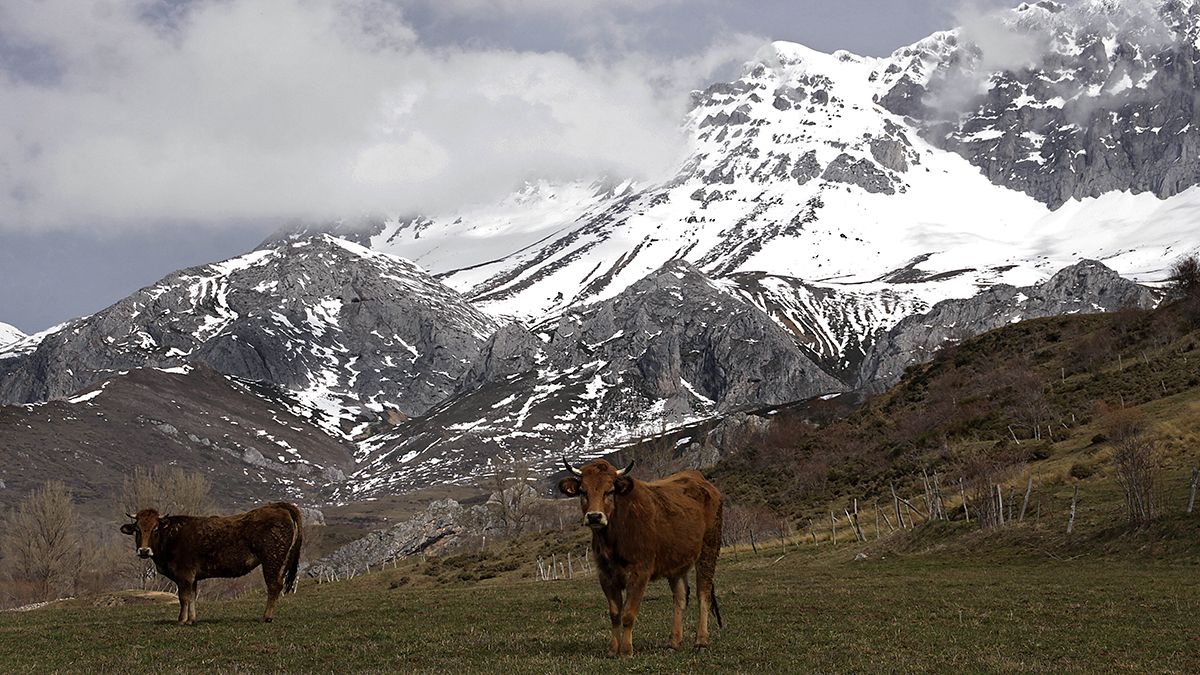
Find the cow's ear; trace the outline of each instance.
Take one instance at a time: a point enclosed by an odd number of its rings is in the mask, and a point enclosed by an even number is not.
[[[136,530],[135,524],[130,523],[125,523],[120,528],[121,533],[128,535],[132,535]]]
[[[620,476],[614,480],[614,492],[619,495],[627,494],[633,488],[633,479],[627,476]]]
[[[570,496],[578,496],[580,489],[580,483],[574,478],[563,478],[558,484],[559,491],[565,495]]]

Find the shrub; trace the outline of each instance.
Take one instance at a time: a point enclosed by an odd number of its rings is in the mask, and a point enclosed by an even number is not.
[[[1073,478],[1082,480],[1090,477],[1095,474],[1095,468],[1093,465],[1086,463],[1074,463],[1069,470],[1069,475]]]

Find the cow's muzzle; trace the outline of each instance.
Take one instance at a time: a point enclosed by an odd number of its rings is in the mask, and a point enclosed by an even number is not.
[[[607,518],[605,514],[601,512],[588,512],[585,516],[585,524],[589,527],[596,529],[605,527],[607,524]]]
[[[137,549],[137,554],[139,557],[144,559],[149,558],[153,555],[152,549],[148,547],[142,547]]]

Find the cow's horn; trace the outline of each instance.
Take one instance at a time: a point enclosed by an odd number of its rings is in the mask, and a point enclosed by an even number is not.
[[[125,515],[129,518],[133,520],[137,519],[136,515],[126,512]]]
[[[629,472],[633,467],[635,463],[635,460],[631,460],[624,468],[617,471],[617,476],[623,476]]]
[[[582,476],[583,472],[579,469],[570,464],[567,459],[563,456],[562,461],[565,467],[574,475],[578,477]]]

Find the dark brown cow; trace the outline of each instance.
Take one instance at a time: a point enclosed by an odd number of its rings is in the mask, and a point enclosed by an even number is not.
[[[678,650],[682,637],[682,618],[688,595],[686,573],[695,567],[699,610],[695,650],[707,648],[709,605],[721,624],[713,582],[721,542],[722,499],[718,490],[697,471],[685,471],[654,482],[640,481],[626,475],[633,463],[620,471],[603,459],[575,468],[564,457],[563,462],[575,477],[563,479],[558,486],[563,494],[580,497],[584,524],[593,530],[592,546],[601,587],[607,597],[612,631],[609,655],[632,655],[632,630],[648,581],[666,578],[674,595],[674,611],[670,647]]]
[[[280,593],[294,589],[302,541],[302,519],[299,510],[290,503],[280,502],[266,505],[238,515],[201,517],[158,514],[155,509],[146,509],[129,516],[135,521],[121,526],[121,532],[135,537],[135,549],[139,557],[152,559],[159,572],[177,584],[180,604],[179,625],[190,625],[196,622],[195,598],[199,581],[204,579],[240,577],[249,573],[261,564],[268,593],[264,621],[270,622]]]

